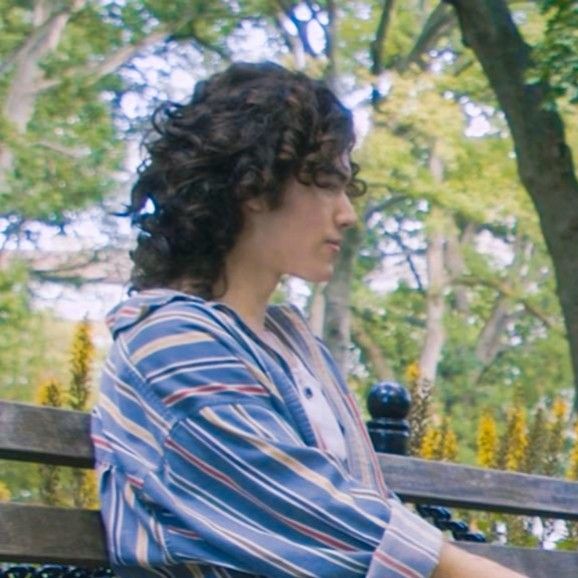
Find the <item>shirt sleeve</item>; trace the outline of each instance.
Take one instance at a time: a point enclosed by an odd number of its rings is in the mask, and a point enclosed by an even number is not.
[[[162,524],[168,557],[178,562],[207,559],[237,570],[264,576],[284,577],[307,576],[322,578],[363,576],[401,578],[430,576],[437,563],[440,541],[440,532],[399,504],[384,499],[370,490],[357,486],[333,457],[303,444],[295,433],[266,403],[206,405],[197,415],[177,423],[166,442],[166,478],[162,480],[149,476],[145,490],[169,512]]]

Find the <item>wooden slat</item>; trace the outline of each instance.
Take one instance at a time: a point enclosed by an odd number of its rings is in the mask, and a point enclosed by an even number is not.
[[[403,500],[418,503],[424,503],[517,514],[532,515],[571,520],[578,520],[578,483],[547,477],[478,468],[385,454],[379,454],[380,465],[386,482]]]
[[[578,552],[570,552],[511,547],[498,545],[483,544],[456,543],[461,547],[471,552],[491,559],[521,573],[530,578],[578,578]]]
[[[34,506],[11,503],[0,503],[0,561],[58,563],[78,565],[93,565],[107,564],[104,536],[99,513],[95,511]]]
[[[93,466],[93,452],[89,437],[90,416],[85,413],[61,409],[41,407],[13,402],[0,401],[0,458],[7,459],[89,468]]]
[[[0,559],[7,562],[56,563],[71,564],[81,566],[95,566],[108,564],[105,549],[102,526],[97,512],[84,510],[73,510],[16,504],[0,504]],[[486,544],[475,544],[457,543],[461,547],[477,554],[490,558],[524,574],[531,578],[576,578],[578,574],[578,552],[561,552],[509,547]]]

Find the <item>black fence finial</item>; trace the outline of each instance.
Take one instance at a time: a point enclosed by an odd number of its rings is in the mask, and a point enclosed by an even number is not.
[[[367,422],[368,431],[374,447],[377,452],[401,455],[407,455],[409,444],[410,427],[407,418],[411,405],[411,395],[405,387],[395,382],[386,381],[377,383],[371,387],[367,400],[367,407],[372,419]]]

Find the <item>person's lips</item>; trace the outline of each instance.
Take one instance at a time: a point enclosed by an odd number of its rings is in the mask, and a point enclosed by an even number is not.
[[[328,239],[326,242],[332,249],[336,251],[340,251],[342,242],[341,239]]]

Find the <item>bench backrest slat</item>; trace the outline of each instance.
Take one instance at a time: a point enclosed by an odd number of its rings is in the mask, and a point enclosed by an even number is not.
[[[101,523],[97,512],[82,510],[72,510],[15,504],[0,504],[0,517],[3,522],[0,526],[0,560],[11,562],[65,563],[81,566],[96,566],[108,564],[106,556]],[[578,571],[578,552],[564,552],[510,547],[487,544],[470,544],[458,543],[459,546],[502,563],[515,570],[526,573],[530,577],[576,578]]]
[[[531,578],[576,578],[578,574],[578,552],[569,552],[504,546],[491,544],[476,544],[456,543],[461,547],[471,552],[491,559],[521,573]]]
[[[555,478],[471,467],[385,454],[379,454],[380,465],[386,482],[402,499],[417,503],[427,503],[481,510],[540,516],[571,520],[578,520],[578,483]]]
[[[89,437],[90,423],[90,415],[81,412],[2,401],[0,401],[0,458],[40,463],[88,468],[93,467],[93,452]]]
[[[95,511],[81,510],[25,505],[13,503],[0,503],[0,561],[15,562],[63,563],[84,566],[104,565],[108,563],[104,541],[104,535],[99,512]]]
[[[380,454],[379,459],[385,479],[391,488],[407,501],[451,506],[492,511],[549,517],[572,520],[578,520],[578,483],[553,478],[477,468],[392,455]],[[90,468],[93,464],[93,452],[89,437],[90,417],[86,413],[0,401],[0,458]]]

